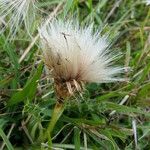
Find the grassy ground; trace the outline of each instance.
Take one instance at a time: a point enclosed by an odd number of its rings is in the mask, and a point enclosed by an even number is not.
[[[52,136],[53,147],[67,150],[72,149],[81,150],[115,150],[119,149],[129,150],[133,149],[150,150],[150,144],[150,76],[150,6],[147,6],[139,0],[110,0],[67,0],[59,6],[57,16],[64,17],[77,16],[81,24],[93,23],[96,29],[101,26],[105,26],[103,33],[109,31],[113,40],[112,51],[118,53],[118,49],[122,52],[123,56],[117,63],[131,67],[131,70],[124,75],[130,80],[127,82],[120,83],[94,84],[87,85],[83,98],[79,97],[71,101],[66,107],[65,111],[58,121],[54,129]],[[37,42],[31,47],[27,47],[33,42],[26,34],[22,26],[14,40],[10,42],[5,39],[7,39],[8,31],[0,35],[0,149],[17,150],[27,150],[49,149],[46,143],[43,143],[43,136],[51,116],[56,101],[52,81],[46,74],[40,61],[40,56],[41,52]],[[53,11],[61,1],[57,0],[41,0],[37,6],[48,14]],[[20,63],[19,60],[23,54],[26,48],[31,49]],[[34,36],[36,36],[36,27],[34,30]]]

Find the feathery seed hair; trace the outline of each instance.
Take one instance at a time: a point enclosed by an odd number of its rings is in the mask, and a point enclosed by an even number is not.
[[[119,81],[125,80],[119,77],[119,74],[124,72],[125,68],[113,66],[114,61],[118,58],[118,55],[113,55],[108,48],[110,44],[107,39],[107,36],[100,36],[100,33],[98,31],[93,34],[93,26],[80,27],[75,21],[71,21],[53,20],[52,22],[44,26],[39,29],[41,44],[43,53],[44,61],[50,71],[51,69],[52,78],[53,76],[56,86],[56,90],[57,94],[63,97],[64,93],[62,92],[68,90],[70,93],[65,96],[66,98],[69,94],[71,95],[76,91],[81,89],[81,83],[91,82],[100,83]]]
[[[30,33],[30,29],[35,19],[35,11],[36,5],[35,7],[36,0],[0,0],[0,17],[5,18],[6,23],[6,27],[1,30],[1,33],[7,27],[9,27],[10,32],[9,33],[9,37],[12,38],[14,37],[18,29],[23,22],[28,33],[29,35]]]
[[[145,5],[150,5],[150,0],[146,0],[143,2],[147,4]]]

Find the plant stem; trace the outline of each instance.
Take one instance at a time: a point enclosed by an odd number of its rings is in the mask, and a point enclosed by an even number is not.
[[[44,140],[48,139],[48,144],[51,148],[52,146],[51,134],[54,128],[56,123],[62,114],[64,110],[65,106],[64,107],[64,103],[61,103],[57,102],[54,108],[51,119],[48,125],[48,127],[46,131],[44,136]]]

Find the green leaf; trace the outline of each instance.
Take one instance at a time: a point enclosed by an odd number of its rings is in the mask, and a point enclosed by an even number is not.
[[[11,80],[12,82],[13,77],[11,76],[9,76],[5,78],[0,81],[0,87],[2,87],[8,84],[8,82],[9,84]]]
[[[33,99],[36,92],[38,82],[37,82],[39,79],[42,73],[43,66],[42,62],[37,69],[38,70],[34,73],[33,77],[28,80],[22,91],[20,91],[14,94],[11,98],[8,103],[8,106],[10,106],[20,103],[18,102],[23,102],[23,101],[28,99],[30,101]]]
[[[88,0],[86,3],[88,7],[89,11],[89,13],[91,13],[93,8],[92,4],[92,0]]]
[[[79,128],[75,127],[74,130],[74,140],[75,150],[79,150],[80,148],[80,132]]]
[[[107,137],[112,145],[112,148],[110,149],[119,150],[119,148],[116,143],[114,139],[112,137],[111,133],[106,129],[107,130],[103,130],[99,131],[102,132],[100,133]]]
[[[70,10],[73,3],[73,0],[67,0],[67,1],[64,7],[64,18],[66,16],[69,10]]]
[[[120,128],[117,126],[109,126],[111,127],[106,127],[106,130],[110,133],[112,137],[116,137],[119,138],[124,142],[125,142],[125,138],[126,139],[128,135],[133,135],[133,132],[129,129],[124,128]]]
[[[126,92],[122,92],[112,91],[106,94],[104,94],[102,95],[97,97],[97,101],[100,102],[110,100],[108,99],[113,98],[127,95],[127,93]]]
[[[105,132],[101,130],[100,132],[94,129],[90,129],[88,130],[90,131],[86,130],[86,134],[87,132],[90,137],[91,137],[98,143],[103,147],[103,146],[108,148],[109,149],[110,148],[112,150],[117,150],[115,148],[118,146],[116,144],[110,135],[108,135],[109,133],[106,134]],[[102,143],[103,139],[104,141],[109,143],[109,145],[106,145],[108,146],[102,144]]]
[[[146,78],[149,74],[150,68],[150,63],[146,65],[143,71],[141,78],[138,83],[142,83]]]
[[[125,66],[128,67],[130,62],[131,54],[131,45],[129,41],[127,41],[126,45],[126,49],[127,49],[126,53]]]
[[[0,126],[0,135],[5,143],[8,149],[9,150],[14,150],[13,146],[12,146],[7,137],[1,128]]]
[[[1,129],[4,125],[6,125],[8,121],[4,118],[0,118],[0,125]]]
[[[139,91],[137,96],[138,98],[148,96],[149,95],[150,87],[150,83],[146,83],[148,84],[143,85],[140,91]]]
[[[18,70],[20,65],[19,65],[18,61],[18,57],[14,49],[14,46],[9,43],[8,42],[4,36],[2,36],[2,40],[4,44],[5,43],[3,46],[4,51],[5,50],[9,57],[11,62],[12,62],[13,66],[17,72],[17,70]]]
[[[105,104],[104,104],[106,109],[109,110],[116,110],[118,112],[126,114],[134,113],[138,114],[142,114],[148,116],[150,116],[150,113],[148,113],[140,109],[126,106],[117,104],[110,102],[105,102]]]
[[[95,121],[96,120],[89,120],[81,118],[77,119],[78,118],[71,118],[64,115],[63,114],[61,119],[66,122],[72,123],[76,125],[80,125],[79,126],[83,124],[93,125],[97,126],[95,125],[103,125],[104,124],[103,121],[99,120]]]

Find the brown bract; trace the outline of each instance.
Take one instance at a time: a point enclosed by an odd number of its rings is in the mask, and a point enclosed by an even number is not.
[[[83,83],[79,83],[75,80],[74,79],[69,81],[62,81],[64,80],[60,81],[61,80],[54,79],[54,85],[57,98],[59,101],[63,101],[68,99],[76,94],[77,92],[82,93],[83,89]]]

